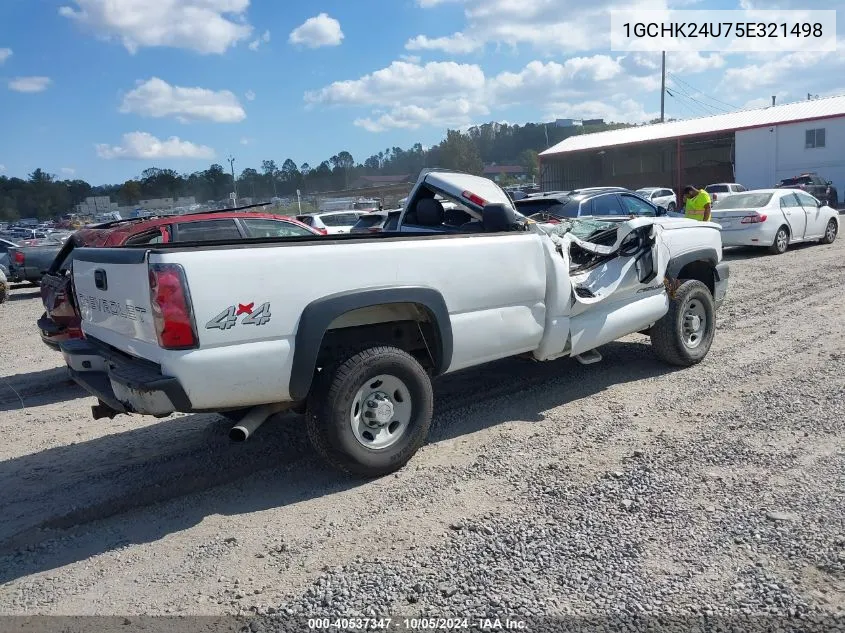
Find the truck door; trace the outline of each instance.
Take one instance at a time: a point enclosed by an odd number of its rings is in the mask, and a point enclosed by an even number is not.
[[[668,265],[669,251],[662,233],[662,226],[643,219],[621,223],[618,230],[616,243],[611,246],[592,245],[597,256],[594,264],[580,272],[576,267],[572,271],[573,293],[573,315],[581,313],[598,304],[634,301],[649,295],[664,292],[663,282]],[[575,248],[589,249],[591,245],[576,241]]]

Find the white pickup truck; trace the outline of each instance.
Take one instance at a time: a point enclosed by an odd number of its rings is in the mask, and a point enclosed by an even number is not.
[[[544,362],[568,356],[587,364],[602,359],[596,348],[632,333],[648,332],[658,357],[676,366],[691,366],[706,357],[714,337],[716,309],[726,294],[728,277],[718,225],[668,217],[583,218],[549,227],[519,216],[505,192],[489,179],[436,169],[420,175],[403,211],[399,232],[381,234],[259,239],[238,242],[186,243],[78,249],[73,264],[73,285],[82,317],[85,339],[61,344],[72,377],[98,399],[94,418],[132,413],[164,417],[174,412],[218,412],[241,421],[232,431],[232,439],[246,439],[271,413],[288,408],[307,413],[304,422],[316,451],[335,467],[359,476],[381,476],[401,468],[426,440],[433,413],[432,378],[514,355]],[[445,224],[443,205],[435,196],[451,200],[468,210],[469,222]]]

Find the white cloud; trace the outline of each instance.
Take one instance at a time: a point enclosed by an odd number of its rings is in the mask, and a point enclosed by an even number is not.
[[[782,90],[785,97],[794,91],[793,97],[806,97],[806,92],[819,93],[826,92],[842,93],[845,86],[841,78],[845,75],[845,59],[838,52],[812,52],[803,51],[780,54],[750,55],[745,59],[753,60],[751,64],[726,68],[719,88],[742,94],[757,92],[765,87],[775,90],[769,94],[778,94],[778,90]],[[836,45],[840,50],[845,43],[840,40]],[[784,77],[791,77],[790,81],[784,87]]]
[[[76,170],[74,168],[68,167],[60,167],[60,172],[65,175],[71,176],[75,174]]]
[[[248,90],[245,94],[245,98],[249,101],[254,101],[256,97],[256,93],[252,90]]]
[[[317,16],[310,18],[291,32],[288,39],[291,44],[305,46],[309,48],[317,48],[325,46],[336,46],[340,45],[344,37],[339,21],[329,16],[325,13],[321,13]]]
[[[412,64],[418,64],[421,62],[421,58],[419,56],[415,55],[402,54],[399,57],[401,61],[405,61]]]
[[[424,35],[419,35],[411,39],[406,43],[405,48],[409,50],[439,50],[451,54],[464,54],[471,53],[484,47],[484,42],[480,40],[467,36],[460,32],[449,36],[430,38]]]
[[[2,65],[8,58],[12,56],[13,52],[11,48],[0,48],[0,65]]]
[[[32,76],[28,77],[18,77],[9,81],[8,86],[10,90],[23,93],[35,93],[42,92],[47,89],[52,82],[51,78],[40,76]]]
[[[659,112],[647,112],[641,103],[624,94],[612,95],[610,100],[591,100],[580,102],[556,102],[548,104],[545,108],[546,118],[550,120],[561,118],[590,119],[600,118],[606,121],[638,123],[647,122],[659,117]]]
[[[607,50],[610,44],[609,11],[626,9],[659,10],[667,8],[670,0],[594,0],[588,4],[576,6],[569,0],[459,0],[463,4],[466,25],[464,29],[451,35],[439,36],[420,35],[409,40],[405,46],[410,50],[439,50],[454,54],[474,52],[488,43],[516,46],[526,43],[545,56],[576,52]],[[446,2],[453,2],[457,0],[418,0],[418,5],[424,9],[436,7]],[[684,0],[672,0],[672,4],[684,4]]]
[[[221,54],[240,41],[248,39],[254,29],[246,22],[245,13],[251,0],[73,0],[73,6],[62,6],[59,10],[60,14],[90,28],[98,35],[108,39],[117,38],[131,54],[144,47],[170,47],[194,50],[202,54]]]
[[[257,51],[263,43],[269,43],[271,39],[271,35],[269,30],[266,30],[261,37],[254,40],[248,46],[250,50]]]
[[[211,147],[192,143],[173,136],[165,140],[161,140],[146,132],[131,132],[123,135],[121,145],[96,144],[96,150],[98,157],[106,159],[142,159],[146,160],[159,159],[214,159],[215,153]]]
[[[2,164],[0,164],[0,173],[5,172],[6,170],[6,166]]]
[[[360,118],[355,120],[354,124],[371,132],[380,132],[395,128],[416,129],[425,125],[450,126],[464,126],[477,117],[489,115],[489,109],[483,104],[471,101],[464,98],[449,98],[440,100],[432,106],[424,107],[414,105],[398,106],[385,113],[372,117]]]
[[[235,94],[227,90],[215,91],[197,87],[187,87],[173,86],[159,78],[154,77],[148,80],[137,82],[137,87],[125,95],[119,111],[123,113],[131,113],[154,118],[174,117],[182,122],[205,120],[221,123],[232,123],[239,122],[246,118],[246,114]]]
[[[379,70],[355,80],[337,81],[318,91],[306,93],[306,102],[313,103],[355,105],[380,104],[384,105],[394,101],[398,106],[402,101],[433,96],[446,98],[483,89],[485,82],[484,72],[478,65],[459,64],[455,62],[432,62],[422,65],[395,60],[389,67]]]
[[[572,107],[579,112],[568,116],[592,118],[599,105],[619,100],[614,106],[608,106],[603,110],[614,117],[630,116],[639,121],[649,116],[640,105],[631,100],[631,94],[641,94],[644,89],[659,90],[659,75],[624,56],[595,55],[590,57],[574,57],[561,62],[532,61],[517,72],[503,72],[488,78],[479,65],[453,62],[430,62],[423,64],[396,60],[389,66],[354,80],[337,81],[318,91],[306,93],[305,100],[310,108],[318,105],[364,107],[371,108],[370,114],[354,119],[354,124],[374,133],[390,129],[415,129],[422,126],[461,127],[474,123],[497,109],[520,105],[536,107],[544,111]]]

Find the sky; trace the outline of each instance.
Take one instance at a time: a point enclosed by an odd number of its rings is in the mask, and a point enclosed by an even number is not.
[[[610,47],[611,9],[844,9],[845,0],[599,0],[587,3],[570,0],[189,0],[0,0],[0,175],[24,177],[38,167],[63,179],[82,178],[93,184],[121,183],[151,166],[192,173],[234,156],[236,173],[269,159],[316,165],[345,149],[359,162],[387,147],[437,144],[448,129],[495,121],[519,124],[568,118],[640,123],[660,116],[660,52],[613,52]],[[768,105],[775,94],[779,103],[845,93],[845,57],[839,52],[722,53],[690,50],[667,52],[666,117],[687,118]]]

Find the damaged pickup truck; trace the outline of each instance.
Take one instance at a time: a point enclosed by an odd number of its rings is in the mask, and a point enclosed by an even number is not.
[[[247,439],[272,413],[286,409],[305,411],[306,430],[316,451],[332,466],[359,476],[382,476],[403,467],[425,442],[433,416],[433,378],[507,357],[524,356],[541,362],[570,356],[587,365],[602,359],[598,347],[632,333],[648,332],[658,358],[681,368],[703,361],[714,339],[716,310],[726,293],[728,274],[717,224],[662,217],[580,219],[552,226],[535,223],[517,213],[505,192],[491,180],[461,173],[433,170],[420,175],[399,220],[402,232],[367,235],[313,236],[78,250],[72,272],[85,339],[60,344],[72,377],[100,401],[93,409],[96,418],[131,413],[163,417],[175,412],[219,412],[234,419],[233,439]],[[442,197],[467,209],[467,222],[445,224]],[[301,269],[309,274],[278,274]]]

